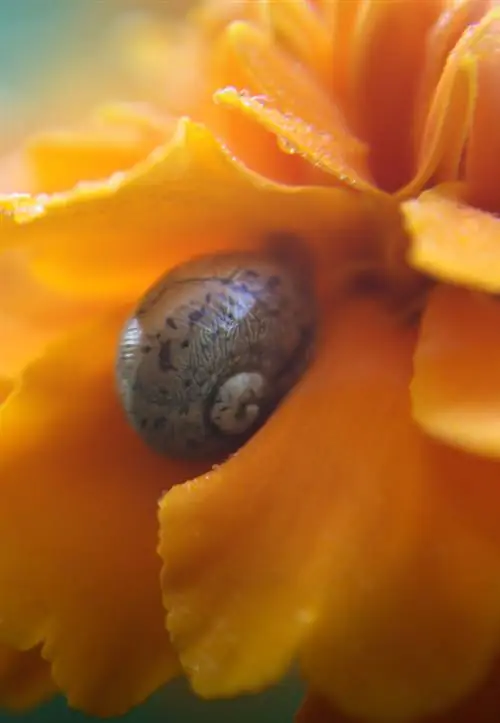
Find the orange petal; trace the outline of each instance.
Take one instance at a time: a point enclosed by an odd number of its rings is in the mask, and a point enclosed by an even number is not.
[[[500,292],[500,220],[494,216],[462,203],[454,188],[449,191],[444,189],[425,192],[417,199],[408,201],[402,204],[402,210],[410,240],[408,260],[413,267],[435,278],[467,286],[472,288],[496,293]]]
[[[415,376],[412,384],[413,416],[427,432],[447,442],[480,454],[495,457],[500,457],[500,334],[500,306],[497,299],[456,288],[441,286],[432,293],[424,316],[420,338],[415,357]]]
[[[157,501],[163,490],[193,474],[193,466],[170,462],[151,453],[128,426],[115,394],[113,374],[116,338],[124,316],[77,330],[47,351],[46,355],[26,372],[21,387],[9,397],[1,409],[0,502],[0,640],[20,650],[43,644],[43,655],[52,665],[52,676],[72,705],[100,715],[118,714],[138,703],[175,674],[178,669],[165,632],[159,584],[160,562],[155,551],[157,543]]]
[[[37,192],[51,193],[71,188],[79,182],[108,178],[114,172],[130,168],[148,156],[153,149],[165,142],[174,129],[172,123],[157,117],[146,107],[119,105],[101,108],[92,120],[81,129],[52,132],[37,136],[29,141],[27,147],[28,162],[33,170],[35,179],[35,188]]]
[[[366,148],[348,129],[339,109],[335,106],[314,79],[302,66],[276,47],[269,35],[246,23],[236,22],[228,30],[228,36],[237,55],[251,78],[257,94],[250,94],[243,89],[227,88],[218,92],[215,97],[217,102],[236,109],[247,115],[275,134],[286,152],[298,154],[322,170],[334,176],[340,182],[360,188],[372,189],[365,162]]]
[[[399,196],[411,196],[419,192],[432,176],[435,182],[453,181],[458,178],[463,150],[471,126],[477,94],[477,79],[476,66],[471,57],[470,50],[481,28],[477,27],[464,34],[458,41],[456,46],[447,56],[443,71],[429,104],[425,109],[426,115],[422,133],[417,134],[419,145],[417,152],[417,169],[414,177],[407,186],[400,190]],[[464,23],[472,11],[465,2],[461,2],[453,9],[444,11],[444,25],[437,23],[437,30],[445,33],[445,37],[433,38],[439,46],[444,45],[448,37],[445,30],[452,34],[457,31],[456,26],[460,21]],[[432,77],[436,69],[432,67],[426,70],[426,75]],[[434,49],[434,44],[430,42],[430,47]],[[440,61],[433,58],[435,64]],[[427,105],[424,99],[421,104]]]
[[[476,107],[466,155],[465,174],[469,190],[469,200],[475,205],[494,211],[500,210],[500,174],[497,160],[500,153],[500,130],[498,126],[498,118],[500,114],[500,100],[498,96],[498,88],[500,81],[500,9],[496,8],[489,13],[478,27],[477,38],[470,51],[477,66],[477,81],[478,87]]]
[[[361,430],[357,406],[366,403],[370,366],[352,348],[365,333],[372,342],[378,341],[378,326],[391,326],[369,308],[343,315],[328,333],[308,374],[264,428],[234,457],[217,470],[167,493],[161,505],[163,580],[168,627],[197,691],[204,695],[230,695],[267,684],[284,673],[316,618],[331,566],[341,573],[366,546],[366,536],[386,505],[397,507],[392,539],[381,540],[372,574],[383,576],[392,558],[398,558],[412,537],[415,486],[396,483],[386,471],[380,446],[386,436],[380,420]],[[403,334],[395,343],[395,353],[411,358],[411,335]],[[375,448],[385,474],[374,477],[368,448]],[[373,413],[385,418],[385,405],[370,405]],[[352,452],[360,447],[366,451],[362,456]]]
[[[416,4],[414,0],[392,0],[388,2],[368,0],[360,12],[352,42],[353,46],[352,73],[353,101],[357,119],[356,129],[370,148],[370,168],[378,185],[388,191],[395,191],[408,182],[414,173],[412,128],[416,111],[415,103],[425,56],[427,36],[442,7],[442,0],[427,0]]]
[[[88,184],[72,191],[47,197],[3,199],[10,217],[2,230],[0,243],[24,246],[34,259],[36,269],[45,281],[75,297],[103,300],[129,300],[140,296],[162,271],[195,255],[223,249],[258,247],[274,232],[295,232],[312,242],[316,239],[336,253],[349,253],[353,240],[362,236],[372,244],[374,214],[367,215],[365,197],[335,188],[293,187],[275,184],[247,171],[233,159],[202,126],[186,120],[180,122],[176,137],[171,144],[154,152],[150,158],[127,173],[119,174],[103,183]],[[18,219],[18,225],[12,224],[12,215]]]
[[[230,695],[264,686],[279,677],[298,653],[308,682],[340,710],[355,716],[383,720],[410,719],[447,706],[479,683],[500,643],[500,548],[499,492],[500,466],[461,456],[454,451],[435,447],[411,421],[408,387],[411,376],[414,331],[397,326],[382,310],[368,303],[340,310],[338,320],[330,327],[308,374],[265,427],[238,454],[214,472],[171,490],[163,499],[160,514],[162,533],[160,550],[164,561],[162,580],[169,632],[196,691],[205,696]]]
[[[51,677],[50,666],[41,657],[39,647],[25,652],[20,652],[4,647],[0,647],[0,707],[13,711],[20,712],[33,708],[56,694],[57,689]]]

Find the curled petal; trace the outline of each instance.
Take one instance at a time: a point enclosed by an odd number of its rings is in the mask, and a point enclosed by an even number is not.
[[[157,541],[156,505],[161,492],[195,472],[192,466],[174,463],[151,454],[127,424],[115,394],[113,374],[116,338],[124,317],[120,315],[76,330],[53,346],[24,374],[21,386],[12,393],[1,408],[0,505],[0,640],[21,651],[41,644],[43,657],[51,663],[53,678],[72,706],[103,715],[118,714],[139,702],[178,672],[178,666],[165,632],[158,579],[161,566],[155,552]]]
[[[448,189],[436,189],[424,192],[419,198],[402,203],[402,210],[410,240],[408,259],[411,266],[437,279],[466,286],[470,288],[495,293],[500,292],[500,261],[498,251],[500,240],[500,220],[495,216],[464,203],[460,199],[464,190]]]
[[[500,153],[500,130],[498,126],[498,119],[500,112],[500,100],[498,94],[498,88],[500,81],[500,8],[495,8],[489,12],[478,26],[475,35],[475,40],[471,48],[471,54],[477,67],[477,98],[472,126],[465,161],[465,176],[468,186],[468,200],[473,204],[494,211],[498,210],[500,199],[500,175],[497,160]]]
[[[471,127],[477,93],[477,69],[471,54],[471,48],[481,28],[477,28],[462,35],[453,49],[447,55],[443,71],[437,83],[428,105],[422,101],[426,111],[425,119],[417,153],[417,166],[415,174],[410,183],[399,192],[399,196],[410,196],[420,191],[432,176],[435,182],[455,181],[458,177],[463,151]],[[436,38],[439,49],[448,39],[446,31],[452,34],[456,33],[455,25],[463,23],[468,19],[469,3],[459,3],[452,10],[448,9],[443,13],[447,22],[443,25],[437,24],[445,36]],[[433,75],[433,68],[427,68],[427,75]],[[435,64],[440,61],[434,58]],[[434,49],[434,43],[429,46]]]
[[[381,540],[373,576],[383,576],[413,538],[415,487],[395,483],[382,462],[380,420],[360,429],[359,412],[369,393],[358,373],[364,373],[365,361],[353,351],[350,336],[368,332],[377,315],[364,311],[357,314],[344,313],[330,330],[309,373],[261,431],[241,451],[215,471],[170,491],[163,499],[160,516],[162,539],[160,549],[164,562],[162,580],[168,628],[196,690],[206,696],[229,695],[261,687],[283,675],[317,618],[332,566],[340,578],[367,546],[366,536],[382,512],[380,504],[398,507],[391,539]],[[368,451],[376,449],[379,462],[380,477],[370,468],[373,460]],[[384,407],[373,406],[374,414],[384,415]],[[409,339],[404,334],[401,349],[407,350]],[[366,451],[362,456],[355,453],[359,446]]]
[[[294,2],[268,2],[269,18],[273,28],[275,38],[296,57],[325,84],[329,84],[331,80],[333,47],[332,37],[327,24],[324,20],[321,13],[307,0],[298,0]]]
[[[355,130],[370,147],[370,168],[378,185],[388,191],[395,191],[409,181],[414,173],[413,145],[408,130],[412,128],[416,111],[416,101],[426,49],[426,43],[429,31],[436,20],[442,7],[442,0],[427,0],[415,4],[414,0],[393,0],[386,2],[367,0],[361,7],[352,38],[353,54],[351,62],[352,103],[357,113]],[[393,54],[387,51],[397,43],[397,63]]]
[[[275,47],[269,35],[248,24],[238,22],[227,29],[235,52],[253,81],[254,93],[247,93],[244,89],[227,88],[218,92],[215,97],[217,102],[237,109],[254,119],[275,134],[284,151],[298,154],[319,168],[332,175],[340,182],[363,189],[373,189],[366,165],[366,148],[348,129],[340,111],[303,67],[289,56]]]
[[[427,432],[447,442],[480,454],[495,457],[500,457],[500,334],[500,306],[497,299],[453,287],[439,286],[431,294],[424,317],[420,338],[415,357],[415,376],[412,384],[413,416]]]
[[[350,254],[362,238],[369,246],[377,243],[373,230],[373,206],[369,210],[364,196],[336,188],[292,187],[273,183],[249,171],[232,159],[205,128],[183,119],[172,143],[155,151],[148,160],[126,173],[118,174],[104,183],[85,184],[71,191],[46,197],[9,198],[3,201],[8,217],[0,240],[6,245],[21,245],[29,253],[36,271],[47,283],[76,297],[103,301],[136,299],[165,270],[198,254],[233,248],[255,248],[265,244],[272,233],[295,232],[313,244],[317,242],[332,253],[329,269],[338,264],[338,254]],[[198,199],[193,210],[193,198]]]
[[[196,690],[204,696],[229,695],[266,685],[283,673],[293,657],[299,654],[307,680],[332,706],[353,717],[404,720],[444,709],[479,684],[500,645],[500,521],[498,511],[500,467],[438,446],[421,434],[410,418],[408,387],[411,376],[415,331],[397,326],[384,311],[369,303],[343,309],[326,334],[313,367],[266,426],[236,456],[210,474],[171,490],[161,502],[163,575],[162,580],[169,632]]]

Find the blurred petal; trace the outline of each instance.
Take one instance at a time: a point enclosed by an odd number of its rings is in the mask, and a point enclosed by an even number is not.
[[[500,292],[500,257],[498,251],[500,243],[500,218],[472,207],[462,202],[454,189],[435,189],[423,193],[419,198],[403,203],[402,210],[410,240],[408,260],[411,266],[435,278],[477,289],[496,293]]]
[[[439,286],[431,294],[424,317],[421,334],[415,357],[415,375],[412,385],[413,416],[426,431],[450,444],[459,446],[482,455],[500,457],[500,306],[498,299],[447,286]]]
[[[20,652],[0,646],[0,707],[11,711],[20,712],[33,708],[56,694],[57,689],[52,679],[49,664],[41,658],[40,649],[36,648],[24,652]]]
[[[409,131],[413,126],[416,109],[416,101],[426,49],[426,40],[430,29],[437,18],[442,5],[441,0],[426,0],[415,5],[414,0],[392,0],[388,2],[369,0],[362,7],[351,42],[353,46],[352,69],[353,104],[357,112],[356,130],[370,148],[370,168],[378,185],[388,191],[395,191],[409,181],[414,171],[413,150]],[[397,47],[397,63],[393,53],[387,51],[391,48]]]
[[[9,397],[1,409],[0,506],[0,640],[13,647],[25,650],[42,643],[44,657],[52,663],[53,678],[72,706],[102,715],[120,714],[142,700],[178,672],[165,630],[159,585],[160,562],[155,552],[157,541],[157,501],[164,490],[198,471],[193,466],[171,462],[151,453],[127,424],[115,394],[113,374],[116,340],[124,315],[115,318],[78,329],[54,346],[25,373],[21,387]]]
[[[268,6],[269,18],[272,23],[275,37],[277,41],[297,58],[323,83],[327,84],[331,81],[333,44],[331,34],[327,25],[322,16],[309,0],[294,0],[294,2],[269,2]]]
[[[350,76],[353,50],[352,39],[354,29],[363,0],[338,0],[334,3],[329,0],[319,0],[319,5],[332,34],[332,42],[333,54],[331,71],[333,93],[348,111],[349,119],[351,119],[351,94],[352,90]]]
[[[468,199],[471,203],[493,211],[498,210],[500,199],[500,173],[498,159],[500,152],[500,131],[498,120],[500,113],[500,97],[498,91],[500,80],[500,8],[495,8],[485,17],[478,27],[476,40],[471,49],[471,53],[477,66],[477,97],[473,122],[468,144],[465,165],[465,175],[468,186]]]
[[[0,194],[19,193],[28,193],[34,191],[36,186],[33,170],[28,164],[24,153],[18,149],[8,154],[0,157]]]
[[[243,89],[227,88],[216,93],[217,102],[237,109],[254,119],[276,135],[283,149],[291,153],[296,153],[343,183],[361,188],[372,188],[365,162],[366,148],[348,129],[340,111],[307,71],[290,57],[275,47],[269,35],[248,24],[235,23],[227,30],[235,51],[252,80],[257,94],[250,94]]]
[[[361,195],[343,189],[281,186],[247,171],[228,155],[205,128],[185,120],[181,121],[173,143],[152,153],[149,159],[129,172],[115,175],[106,182],[83,185],[73,191],[52,196],[3,200],[9,214],[18,218],[17,226],[8,217],[0,241],[6,245],[22,245],[34,259],[35,269],[45,281],[77,298],[88,298],[97,302],[136,299],[166,269],[198,254],[231,248],[255,248],[264,244],[273,233],[295,232],[313,244],[317,242],[328,248],[332,269],[337,267],[339,258],[357,248],[362,237],[368,245],[376,246],[378,240],[374,231],[374,216],[379,212]]]
[[[104,179],[117,171],[128,169],[147,157],[154,148],[165,142],[174,130],[173,123],[158,117],[145,107],[121,105],[103,107],[94,118],[82,128],[48,133],[36,137],[29,141],[27,149],[28,161],[33,169],[36,182],[36,191],[48,193],[70,189],[79,182]]]

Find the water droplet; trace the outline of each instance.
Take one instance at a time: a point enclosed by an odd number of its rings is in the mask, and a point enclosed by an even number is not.
[[[277,142],[280,149],[285,153],[289,155],[294,155],[299,152],[296,146],[287,139],[282,137],[278,137]]]

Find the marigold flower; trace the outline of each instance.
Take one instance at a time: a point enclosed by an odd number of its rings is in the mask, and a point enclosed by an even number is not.
[[[17,282],[2,289],[5,401],[0,410],[0,641],[5,647],[5,691],[15,666],[36,669],[46,694],[56,685],[74,706],[100,714],[119,714],[182,671],[201,697],[233,696],[273,684],[297,659],[312,693],[298,717],[302,721],[497,721],[500,697],[495,691],[500,643],[499,397],[500,337],[499,276],[500,196],[497,84],[500,71],[500,11],[492,0],[314,0],[229,2],[210,0],[181,26],[145,27],[133,47],[138,79],[154,71],[165,92],[155,91],[156,107],[115,106],[104,109],[89,127],[32,140],[24,156],[25,192],[2,197],[1,262],[9,279],[17,269]],[[305,374],[261,428],[237,452],[212,469],[202,461],[156,456],[129,426],[115,390],[114,367],[120,329],[145,292],[164,272],[196,257],[223,251],[263,253],[276,233],[296,236],[303,243],[319,308],[318,346]],[[27,703],[40,693],[32,675],[14,676]]]

